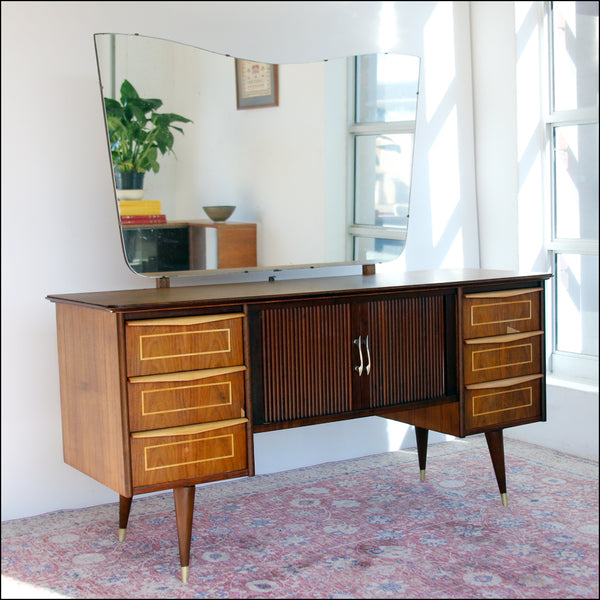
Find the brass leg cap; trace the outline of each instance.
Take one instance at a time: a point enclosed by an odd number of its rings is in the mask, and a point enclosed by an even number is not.
[[[119,542],[123,542],[125,540],[126,534],[126,529],[124,528],[120,528],[119,530],[119,534],[118,539],[119,537]]]
[[[508,502],[507,495],[506,493],[502,493],[501,496],[503,506],[508,506]]]
[[[187,566],[183,566],[185,567],[181,567],[181,578],[183,583],[188,583],[189,579],[189,567]]]
[[[425,481],[426,475],[426,471],[427,470],[424,469],[420,470],[420,479],[422,482]]]

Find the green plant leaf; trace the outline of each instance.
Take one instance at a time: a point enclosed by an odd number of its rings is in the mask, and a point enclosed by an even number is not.
[[[130,171],[146,172],[151,170],[156,173],[161,169],[157,159],[159,151],[163,155],[173,153],[174,137],[172,130],[183,134],[183,129],[172,123],[193,123],[192,120],[175,113],[158,113],[157,109],[163,105],[162,100],[155,98],[141,98],[132,84],[126,78],[120,86],[120,102],[109,97],[104,100],[111,153],[114,168],[125,172]]]

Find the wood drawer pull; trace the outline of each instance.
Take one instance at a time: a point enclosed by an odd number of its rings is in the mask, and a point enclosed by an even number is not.
[[[127,321],[127,326],[131,327],[142,326],[183,325],[193,325],[209,323],[238,318],[242,318],[246,315],[243,313],[223,313],[225,314],[192,316],[152,319],[148,319],[132,321]]]
[[[203,379],[247,370],[245,365],[238,366],[196,370],[154,375],[129,377],[129,383],[136,383],[170,382],[189,381]]]
[[[490,381],[481,383],[466,385],[466,389],[471,390],[477,390],[486,389],[507,387],[543,378],[543,374],[536,374],[534,375],[516,377],[502,380]]]
[[[208,432],[212,430],[221,429],[238,425],[249,422],[247,418],[240,418],[221,421],[167,428],[141,432],[136,432],[131,434],[132,438],[148,438],[191,435]]]
[[[464,295],[464,298],[503,298],[517,296],[526,294],[534,292],[541,292],[544,288],[539,287],[537,288],[532,288],[509,290],[504,290],[493,292],[487,292],[467,294]]]
[[[511,334],[468,339],[464,340],[465,344],[482,344],[503,343],[507,343],[536,336],[543,335],[543,330],[538,330],[534,331]]]

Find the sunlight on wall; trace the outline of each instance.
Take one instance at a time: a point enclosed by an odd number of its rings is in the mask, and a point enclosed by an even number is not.
[[[429,66],[425,73],[425,112],[428,123],[439,124],[434,130],[439,131],[432,142],[429,153],[429,172],[436,175],[430,178],[432,242],[439,256],[443,256],[440,267],[459,266],[463,264],[463,247],[461,221],[458,211],[461,198],[457,110],[455,94],[456,90],[455,42],[454,36],[452,3],[439,3],[424,30],[425,64]]]
[[[461,265],[463,253],[462,234],[458,212],[460,200],[459,160],[456,146],[458,133],[457,124],[456,106],[453,106],[450,113],[444,122],[436,139],[432,145],[429,154],[430,172],[436,174],[430,182],[432,201],[434,208],[432,212],[432,239],[434,246],[442,249],[444,258],[440,267]]]
[[[516,2],[515,7],[515,24],[517,35],[517,117],[519,189],[518,211],[519,269],[530,271],[546,271],[546,261],[543,253],[544,241],[544,209],[542,191],[542,184],[544,176],[542,108],[540,104],[541,72],[540,40],[536,14],[536,3]]]
[[[439,3],[426,25],[424,31],[424,44],[425,52],[424,61],[427,66],[435,65],[435,69],[428,68],[425,73],[425,86],[427,91],[426,106],[426,119],[431,122],[442,104],[444,99],[452,85],[456,74],[455,69],[455,56],[453,32],[453,20],[452,3]]]
[[[396,14],[394,4],[395,2],[383,1],[380,16],[379,47],[381,52],[387,52],[392,50],[397,40],[396,27]]]

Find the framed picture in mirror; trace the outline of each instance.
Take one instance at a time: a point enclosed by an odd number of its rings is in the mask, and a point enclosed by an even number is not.
[[[274,64],[264,63],[240,59],[235,59],[237,107],[239,109],[243,109],[278,106],[278,65]]]

